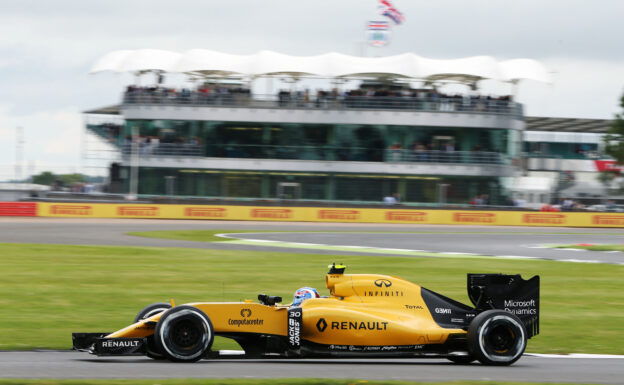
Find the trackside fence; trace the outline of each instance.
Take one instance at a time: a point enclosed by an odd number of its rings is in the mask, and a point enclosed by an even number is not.
[[[597,227],[624,228],[624,213],[552,212],[451,210],[447,209],[433,210],[408,209],[399,207],[370,209],[366,208],[283,207],[207,205],[194,205],[172,204],[168,205],[150,204],[120,204],[98,203],[0,202],[0,216],[26,216],[88,218],[123,218],[211,220],[324,222],[359,223],[431,224],[525,226]]]

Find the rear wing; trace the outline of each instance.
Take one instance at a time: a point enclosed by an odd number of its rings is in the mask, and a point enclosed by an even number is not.
[[[521,275],[487,274],[468,274],[467,281],[468,295],[474,306],[476,311],[483,311],[491,309],[501,309],[515,314],[524,324],[529,338],[535,335],[539,334],[539,308],[540,276],[535,276],[527,280],[522,279]]]

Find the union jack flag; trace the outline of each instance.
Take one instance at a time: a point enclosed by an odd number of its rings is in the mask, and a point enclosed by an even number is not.
[[[404,22],[405,18],[402,13],[395,8],[390,2],[389,0],[379,0],[379,7],[381,15],[385,16],[392,20],[397,26],[403,22]]]
[[[367,29],[370,30],[377,30],[384,31],[389,29],[389,23],[385,21],[369,21]]]

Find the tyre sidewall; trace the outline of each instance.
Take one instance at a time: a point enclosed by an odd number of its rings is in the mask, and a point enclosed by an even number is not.
[[[208,316],[201,310],[192,306],[182,305],[168,310],[162,315],[156,327],[154,335],[155,346],[171,361],[184,362],[193,362],[202,358],[210,348],[214,339],[214,331],[213,326]],[[199,334],[199,341],[191,348],[186,350],[176,345],[172,338],[172,334],[175,328],[182,321],[187,322],[191,322]]]
[[[169,303],[161,302],[151,304],[142,309],[136,316],[134,320],[134,323],[151,317],[157,314],[167,310],[173,306]],[[161,350],[156,346],[154,339],[154,335],[147,336],[146,355],[149,357],[156,360],[161,360],[166,358],[163,354]]]
[[[162,303],[154,303],[147,306],[140,311],[136,316],[134,320],[134,323],[144,319],[148,318],[157,314],[163,311],[170,309],[172,307],[170,303],[160,302]]]
[[[477,315],[471,323],[468,330],[468,337],[469,353],[483,364],[490,365],[510,365],[518,360],[524,352],[527,342],[527,335],[525,327],[521,320],[513,314],[502,310],[489,310]],[[489,333],[496,327],[501,325],[507,327],[513,332],[515,338],[508,352],[503,354],[493,351],[492,347],[488,345],[487,338]]]

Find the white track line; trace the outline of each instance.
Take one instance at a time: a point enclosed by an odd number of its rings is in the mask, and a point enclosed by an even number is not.
[[[370,252],[377,252],[390,251],[413,253],[426,253],[443,255],[472,256],[480,256],[504,259],[529,260],[538,260],[555,261],[577,263],[587,263],[592,264],[601,263],[617,265],[624,265],[624,263],[600,261],[593,259],[557,259],[540,257],[505,255],[491,255],[463,252],[448,252],[432,251],[412,249],[386,248],[381,248],[370,246],[342,245],[323,244],[296,242],[292,242],[273,240],[249,239],[236,237],[236,235],[255,234],[259,233],[224,233],[220,234],[215,234],[215,236],[243,241],[258,243],[279,244],[286,247],[290,245],[296,248],[303,246],[319,247],[326,248],[335,249],[339,251],[346,249],[360,250]],[[583,249],[569,249],[553,248],[545,246],[525,246],[531,248],[576,251],[587,251]]]
[[[568,354],[551,354],[529,353],[525,353],[525,355],[529,356],[549,358],[562,358],[591,359],[624,359],[624,355],[593,354],[572,353]]]

